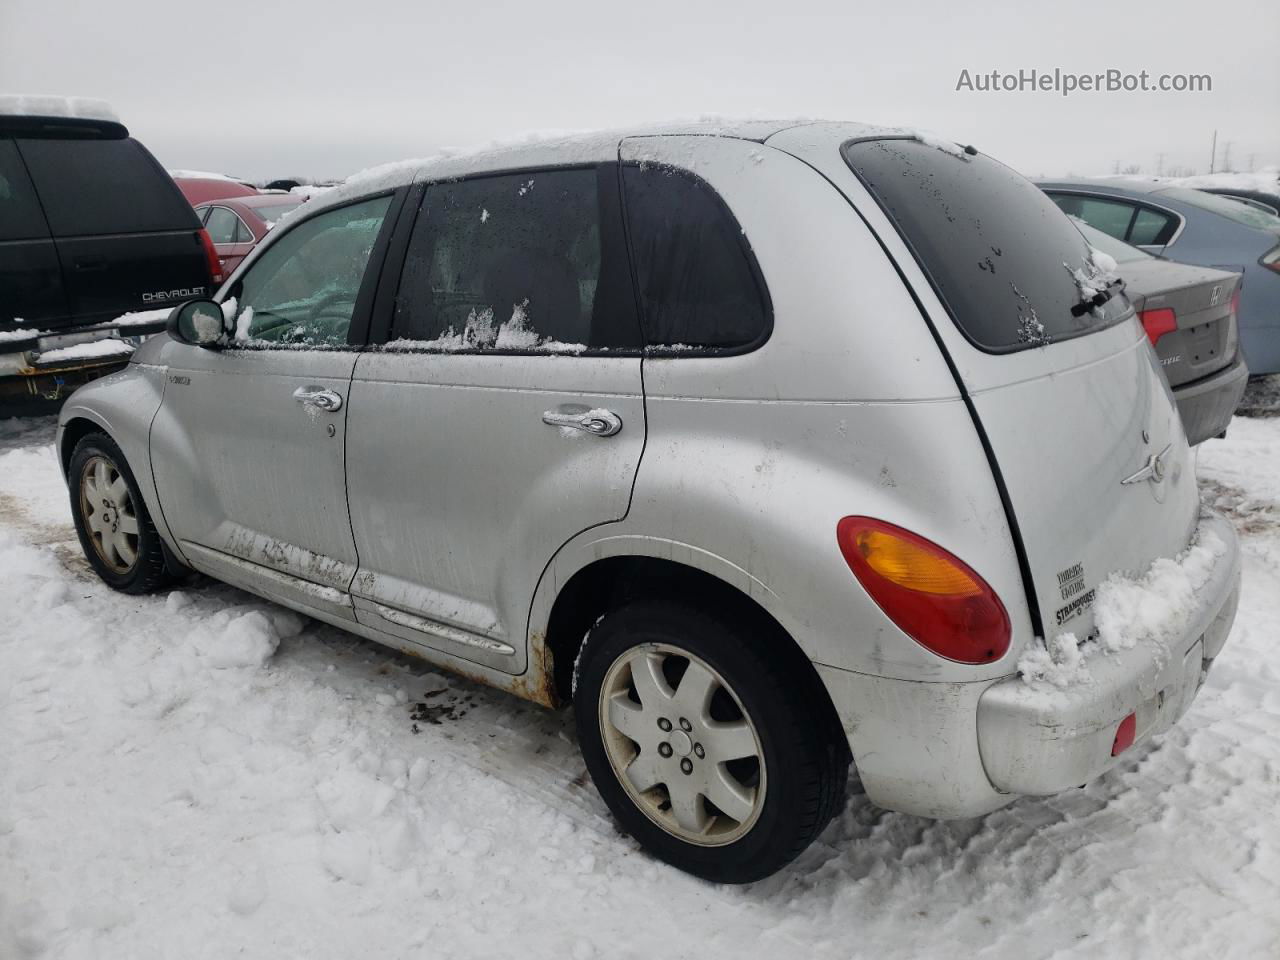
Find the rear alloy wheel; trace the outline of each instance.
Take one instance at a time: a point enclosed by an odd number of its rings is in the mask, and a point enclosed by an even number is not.
[[[605,749],[614,772],[633,802],[660,827],[691,843],[710,846],[733,843],[754,826],[764,802],[767,780],[758,733],[734,692],[714,668],[687,651],[665,644],[644,644],[628,650],[614,661],[605,678],[599,701],[599,721]],[[677,676],[674,688],[668,676]]]
[[[605,615],[589,633],[580,657],[574,700],[579,741],[589,774],[616,818],[650,853],[683,870],[716,882],[746,883],[768,876],[796,857],[818,835],[842,804],[848,768],[847,750],[818,705],[823,692],[782,646],[792,641],[759,618],[709,610],[679,601],[633,601]]]
[[[102,580],[115,589],[133,594],[150,592],[173,581],[165,562],[164,547],[147,511],[134,477],[119,447],[106,435],[94,432],[81,439],[73,452],[68,471],[72,512],[78,535],[87,560]]]

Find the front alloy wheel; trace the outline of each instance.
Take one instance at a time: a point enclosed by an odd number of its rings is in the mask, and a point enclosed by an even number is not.
[[[89,531],[91,545],[102,562],[115,573],[126,576],[138,560],[139,523],[134,502],[125,479],[117,467],[104,456],[94,455],[85,460],[80,476],[80,494],[81,514]]]
[[[72,452],[68,472],[71,510],[79,539],[88,562],[101,579],[114,589],[133,594],[150,592],[172,581],[162,541],[149,515],[130,467],[118,445],[105,434],[93,432],[81,438]]]

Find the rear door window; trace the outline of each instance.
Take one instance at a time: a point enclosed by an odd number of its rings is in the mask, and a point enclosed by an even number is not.
[[[723,201],[704,181],[686,172],[656,164],[624,166],[625,205],[647,345],[656,348],[744,349],[763,342],[770,332],[771,314],[763,283],[742,230]]]
[[[1092,259],[1090,247],[1073,224],[1046,194],[1014,171],[984,155],[945,150],[910,138],[852,141],[843,148],[845,159],[894,223],[956,323],[970,341],[987,352],[1004,353],[1074,337],[1114,324],[1129,312],[1128,300],[1117,293],[1100,306],[1084,307],[1084,300],[1107,288],[1108,280]]]
[[[34,189],[15,145],[11,140],[0,139],[0,240],[14,240],[48,238],[49,232]]]
[[[212,241],[216,244],[230,244],[240,242],[237,238],[240,222],[235,213],[228,208],[215,205],[211,210],[205,225]]]
[[[580,352],[599,349],[639,349],[640,341],[617,207],[616,166],[598,168],[547,170],[490,176],[430,185],[414,228],[399,284],[392,330],[393,348],[451,351]]]
[[[91,140],[22,139],[16,141],[35,185],[54,237],[67,237],[193,229],[198,225],[193,211],[170,178],[141,146],[133,139]]]
[[[1134,205],[1125,202],[1073,194],[1052,194],[1053,201],[1066,213],[1082,220],[1116,239],[1126,240],[1135,210]]]
[[[1176,231],[1179,221],[1175,216],[1145,207],[1140,207],[1134,219],[1127,238],[1127,242],[1134,245],[1166,245]]]

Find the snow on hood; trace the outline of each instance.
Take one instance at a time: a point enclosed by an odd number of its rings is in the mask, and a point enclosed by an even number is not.
[[[1209,582],[1219,561],[1227,552],[1227,544],[1212,530],[1206,530],[1192,546],[1174,558],[1158,558],[1144,575],[1135,578],[1116,572],[1098,587],[1094,610],[1096,637],[1082,641],[1068,631],[1042,641],[1036,640],[1018,661],[1017,669],[1026,684],[1047,683],[1060,688],[1091,682],[1090,663],[1094,658],[1148,642],[1168,655],[1195,610],[1199,591]]]

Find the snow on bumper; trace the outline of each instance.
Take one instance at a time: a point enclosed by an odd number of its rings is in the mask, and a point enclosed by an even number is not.
[[[982,764],[991,783],[1003,793],[1046,795],[1086,783],[1119,761],[1111,753],[1118,724],[1132,712],[1136,715],[1136,742],[1167,730],[1186,712],[1199,689],[1208,668],[1222,648],[1235,616],[1240,584],[1239,544],[1232,526],[1220,517],[1210,516],[1201,520],[1200,536],[1216,536],[1226,545],[1200,589],[1175,641],[1165,644],[1143,642],[1091,658],[1087,681],[1060,688],[1044,683],[1028,684],[1014,676],[985,689],[977,704],[978,743]]]

